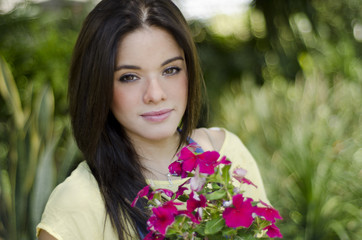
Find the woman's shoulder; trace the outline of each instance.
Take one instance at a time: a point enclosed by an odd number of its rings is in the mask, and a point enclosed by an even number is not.
[[[224,128],[216,127],[212,127],[210,128],[198,128],[194,130],[192,135],[192,139],[200,145],[204,151],[217,151],[221,153],[233,151],[237,150],[242,151],[246,150],[245,146],[237,135]]]
[[[99,202],[94,200],[101,200],[101,197],[97,183],[88,166],[85,162],[81,162],[76,169],[72,172],[70,176],[66,178],[63,182],[56,186],[49,198],[48,204],[60,207],[60,206],[64,209],[82,208],[86,207],[90,204],[95,204]],[[90,198],[93,201],[89,201]]]
[[[216,127],[211,127],[213,128],[198,128],[193,131],[192,138],[201,146],[204,151],[219,151],[222,149],[226,139],[230,132],[225,129]]]
[[[67,178],[54,189],[48,200],[40,222],[37,226],[37,235],[44,230],[58,239],[117,239],[115,238],[101,238],[104,234],[112,236],[114,235],[110,222],[107,220],[105,223],[106,215],[106,210],[96,181],[86,163],[82,162],[78,166],[71,174],[68,178]]]

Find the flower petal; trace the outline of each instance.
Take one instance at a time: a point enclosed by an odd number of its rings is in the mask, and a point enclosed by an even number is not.
[[[177,213],[177,209],[176,207],[171,205],[166,205],[168,206],[161,206],[156,208],[156,207],[152,208],[153,213],[149,219],[148,219],[147,223],[150,229],[153,229],[163,235],[165,235],[167,228],[174,222],[175,218],[175,214]]]
[[[196,169],[195,175],[190,180],[190,187],[192,191],[196,191],[197,192],[201,191],[206,181],[206,178],[201,176],[199,170],[199,166],[197,166]]]
[[[222,164],[226,165],[230,165],[233,163],[231,161],[227,160],[226,156],[224,156],[221,158],[222,159],[218,161],[218,165]]]
[[[256,188],[258,187],[250,180],[244,177],[242,180],[242,182],[247,184],[250,185],[254,186]]]
[[[215,171],[215,166],[216,168],[218,164],[217,161],[219,157],[220,156],[218,152],[214,151],[208,151],[196,156],[197,157],[197,161],[196,165],[200,167],[200,173],[212,175]]]
[[[165,237],[162,235],[156,232],[154,232],[150,231],[145,237],[143,240],[163,240]]]
[[[278,227],[277,227],[273,224],[270,225],[263,229],[268,231],[265,233],[271,238],[283,238],[283,237]]]
[[[136,204],[139,198],[146,196],[149,194],[150,186],[148,185],[146,186],[138,192],[136,197],[131,204],[131,205],[133,208]]]
[[[159,189],[154,190],[154,193],[164,193],[166,196],[171,197],[173,196],[174,192],[168,189],[159,188]]]
[[[275,219],[282,219],[282,218],[277,210],[269,206],[270,207],[263,208],[265,207],[258,207],[256,208],[255,213],[259,216],[261,216],[265,218],[265,220],[269,221],[273,223],[275,222]]]
[[[179,159],[184,161],[195,157],[195,154],[186,147],[182,148],[179,155]]]
[[[180,176],[182,173],[182,165],[180,161],[174,161],[174,162],[170,164],[168,168],[170,173],[175,176]]]
[[[187,205],[187,209],[189,212],[193,212],[196,208],[203,207],[207,206],[206,205],[206,197],[203,195],[202,194],[198,195],[197,193],[193,192],[191,192],[190,197],[187,201],[186,203]]]
[[[178,215],[184,215],[190,218],[190,219],[193,223],[200,224],[200,222],[192,213],[187,210],[180,210],[178,213]]]
[[[252,215],[254,210],[254,208],[251,203],[252,199],[243,197],[241,193],[237,195],[233,196],[233,203],[234,207],[228,207],[224,210],[223,215],[223,217],[227,226],[230,227],[234,228],[242,226],[248,228],[252,223],[254,219]]]

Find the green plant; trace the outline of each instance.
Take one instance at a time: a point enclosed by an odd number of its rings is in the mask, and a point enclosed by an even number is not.
[[[169,173],[174,176],[179,176],[185,180],[174,192],[168,189],[161,188],[152,190],[150,184],[139,191],[131,206],[134,207],[139,198],[144,197],[148,199],[146,206],[152,213],[147,222],[149,232],[144,239],[191,239],[195,240],[214,239],[254,239],[258,236],[264,239],[277,238],[283,238],[275,223],[276,219],[282,219],[278,211],[265,203],[256,199],[249,198],[243,195],[242,184],[257,186],[245,177],[247,173],[245,169],[236,167],[231,175],[232,162],[228,160],[226,156],[222,156],[216,151],[197,152],[198,146],[193,143],[179,150],[178,160],[169,165]]]
[[[33,239],[35,235],[35,227],[40,218],[46,202],[54,185],[68,173],[77,153],[76,145],[70,136],[66,119],[54,118],[54,98],[52,90],[49,86],[43,87],[39,94],[34,94],[32,85],[28,87],[22,104],[18,89],[7,64],[4,59],[0,56],[0,94],[5,101],[9,117],[6,122],[1,122],[0,129],[2,137],[0,144],[0,170],[1,174],[0,181],[0,239]]]
[[[357,81],[348,81],[337,75],[332,86],[320,71],[314,67],[304,71],[305,77],[299,76],[294,84],[288,83],[284,80],[276,77],[260,88],[254,85],[246,76],[241,83],[236,83],[227,91],[223,93],[220,102],[222,106],[216,121],[238,134],[244,141],[258,161],[263,174],[266,187],[272,204],[279,209],[284,220],[281,226],[281,231],[286,239],[359,239],[362,235],[361,227],[362,221],[361,201],[362,197],[361,179],[362,159],[362,94],[362,85]]]

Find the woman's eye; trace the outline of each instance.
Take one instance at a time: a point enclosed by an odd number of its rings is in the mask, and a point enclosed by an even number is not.
[[[139,78],[135,75],[131,74],[127,74],[120,77],[120,79],[121,82],[131,82],[136,80]]]
[[[177,74],[181,69],[177,67],[172,67],[165,69],[163,73],[163,75],[170,76]]]

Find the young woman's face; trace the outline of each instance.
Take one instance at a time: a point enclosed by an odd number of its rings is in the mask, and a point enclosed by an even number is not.
[[[133,140],[143,140],[152,141],[164,139],[173,135],[177,128],[185,111],[187,103],[187,96],[188,82],[186,65],[183,51],[169,33],[159,28],[153,27],[139,29],[125,36],[120,43],[118,50],[114,78],[113,100],[111,105],[111,109],[115,117],[125,129],[129,137]]]

